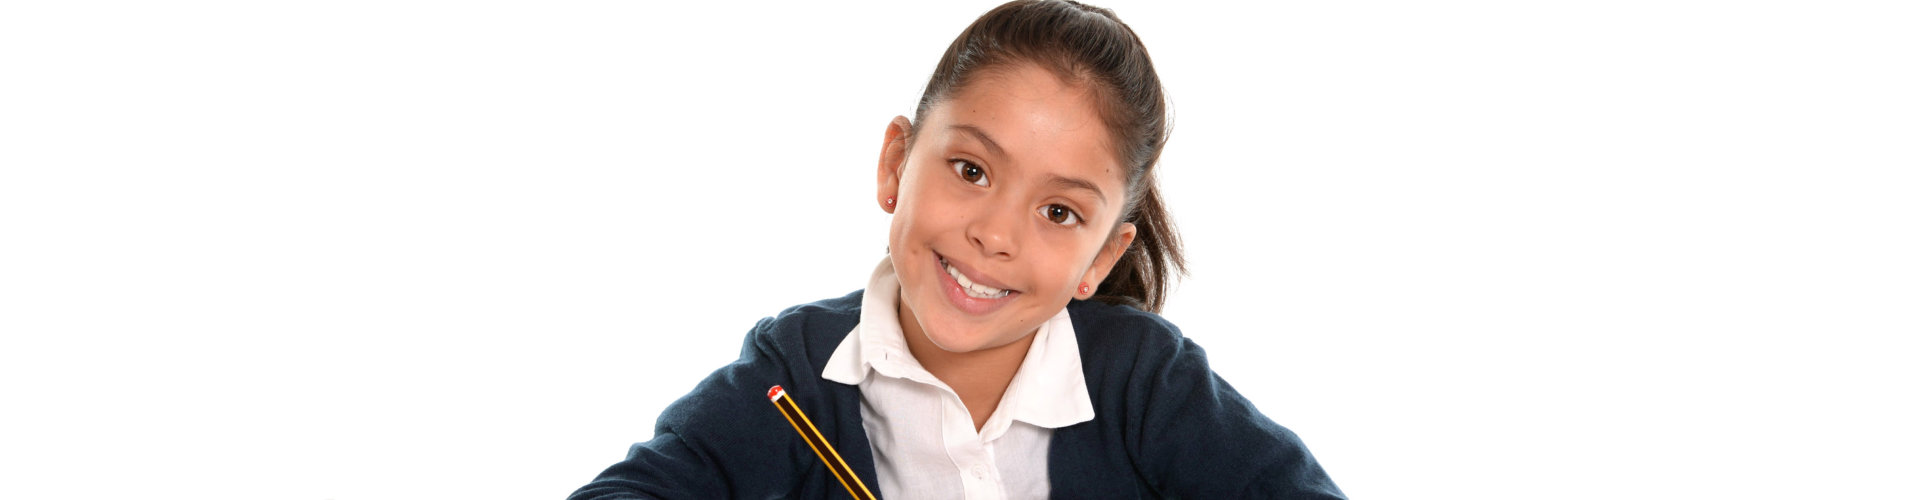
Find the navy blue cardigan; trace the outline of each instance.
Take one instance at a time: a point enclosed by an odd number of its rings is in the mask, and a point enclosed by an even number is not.
[[[1068,305],[1096,418],[1053,431],[1047,465],[1054,498],[1235,498],[1316,499],[1345,498],[1295,434],[1266,418],[1208,367],[1203,351],[1157,314],[1090,301],[1074,301]],[[851,498],[766,396],[769,387],[780,384],[874,492],[879,492],[871,449],[861,420],[859,388],[821,379],[822,366],[860,319],[861,291],[846,296],[798,306],[760,321],[747,337],[738,360],[718,370],[661,413],[652,440],[632,445],[627,457],[572,494],[569,500],[655,498]]]

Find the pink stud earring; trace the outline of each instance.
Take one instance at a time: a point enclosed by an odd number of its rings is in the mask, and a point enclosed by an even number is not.
[[[892,196],[888,196],[885,201],[885,205],[889,208],[895,207],[896,202],[896,198]]]
[[[1090,293],[1090,286],[1084,282],[1080,284],[1080,285],[1078,290],[1080,294],[1084,295]]]

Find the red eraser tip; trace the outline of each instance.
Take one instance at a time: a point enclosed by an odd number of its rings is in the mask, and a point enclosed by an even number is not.
[[[784,392],[780,385],[775,385],[769,390],[767,395],[769,399],[775,398],[779,393]]]

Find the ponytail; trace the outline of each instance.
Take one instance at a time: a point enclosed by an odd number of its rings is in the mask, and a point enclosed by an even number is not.
[[[1136,228],[1135,239],[1090,299],[1116,305],[1126,305],[1154,313],[1160,313],[1171,291],[1173,281],[1186,272],[1183,246],[1178,233],[1158,192],[1157,183],[1151,175],[1141,181],[1143,187],[1135,197],[1136,201],[1129,220]]]

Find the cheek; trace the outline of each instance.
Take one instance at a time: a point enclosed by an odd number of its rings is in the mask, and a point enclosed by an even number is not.
[[[1050,279],[1055,279],[1065,287],[1063,293],[1071,295],[1077,292],[1078,285],[1086,278],[1086,273],[1097,256],[1097,252],[1104,240],[1097,240],[1076,235],[1076,237],[1060,239],[1058,246],[1064,250],[1050,257],[1056,264],[1046,272]]]
[[[907,222],[907,215],[911,213],[909,206],[904,202],[899,204],[895,211],[889,218],[889,226],[888,241],[890,246],[897,246],[901,243],[900,239],[902,235]]]
[[[888,244],[890,252],[899,258],[932,258],[927,252],[929,247],[950,233],[955,226],[954,207],[937,189],[928,189],[922,183],[927,179],[910,179],[903,187],[899,204],[889,222]],[[903,264],[909,264],[903,261],[896,261],[896,270]]]
[[[916,217],[922,216],[928,209],[923,191],[922,181],[916,174],[919,170],[917,165],[910,165],[901,182],[897,207],[890,219],[889,240],[892,245],[899,246],[903,244],[903,239],[916,232],[917,224]]]
[[[893,237],[897,240],[901,238],[925,238],[963,226],[972,208],[967,206],[965,201],[949,190],[922,184],[931,179],[922,179],[903,190],[900,208],[896,210],[892,222]]]
[[[1034,245],[1034,249],[1022,257],[1030,263],[1026,268],[1031,279],[1030,283],[1043,291],[1040,296],[1065,296],[1071,293],[1071,287],[1077,286],[1079,276],[1077,265],[1073,263],[1073,257],[1066,252],[1051,251],[1048,246]]]

